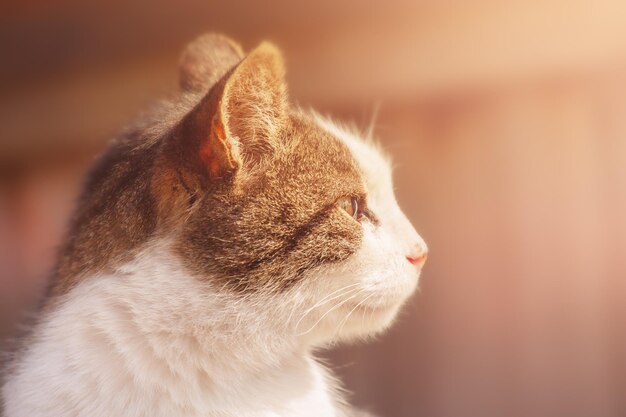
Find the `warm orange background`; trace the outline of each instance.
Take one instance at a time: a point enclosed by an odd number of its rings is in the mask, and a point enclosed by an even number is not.
[[[40,294],[84,170],[109,139],[151,101],[176,89],[176,57],[185,43],[203,31],[221,31],[241,41],[247,50],[266,37],[276,42],[285,52],[293,102],[353,120],[365,129],[377,103],[381,103],[376,132],[397,163],[395,173],[400,203],[432,249],[419,292],[403,313],[397,326],[375,343],[333,351],[332,359],[358,403],[384,416],[473,417],[593,417],[626,416],[626,4],[622,1],[425,1],[302,2],[115,0],[103,2],[30,0],[0,4],[0,333],[11,335],[16,319]]]

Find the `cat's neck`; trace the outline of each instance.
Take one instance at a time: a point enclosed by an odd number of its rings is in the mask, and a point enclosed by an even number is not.
[[[260,408],[259,400],[265,399],[267,409],[291,415],[285,404],[303,401],[317,415],[337,415],[334,396],[325,372],[310,356],[307,349],[285,335],[284,321],[271,316],[274,309],[247,303],[234,304],[216,292],[208,291],[210,283],[199,281],[182,273],[182,269],[164,248],[151,248],[133,261],[119,268],[113,273],[91,277],[72,291],[51,312],[41,324],[34,347],[26,354],[25,361],[47,360],[54,363],[58,385],[77,387],[79,398],[97,402],[99,398],[110,398],[110,407],[119,402],[120,408],[140,397],[143,408],[148,403],[159,409],[169,409],[174,416],[186,410],[201,410],[207,413],[219,410],[237,415],[265,415],[247,413]],[[244,400],[250,400],[249,411]]]

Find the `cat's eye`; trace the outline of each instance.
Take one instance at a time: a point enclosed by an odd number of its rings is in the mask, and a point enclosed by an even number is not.
[[[353,197],[343,197],[337,201],[338,207],[343,210],[349,215],[355,219],[358,219],[359,211],[359,204],[357,198]]]

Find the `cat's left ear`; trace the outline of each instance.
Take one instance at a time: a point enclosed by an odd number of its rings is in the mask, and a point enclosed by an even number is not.
[[[242,60],[244,56],[241,46],[233,40],[223,35],[215,33],[208,33],[197,38],[186,47],[181,56],[179,64],[179,82],[181,90],[188,93],[205,93],[222,78],[225,74]]]
[[[262,43],[241,61],[237,66],[224,76],[186,117],[176,135],[181,136],[177,146],[184,145],[187,156],[195,160],[197,166],[213,182],[225,181],[233,178],[239,170],[256,165],[275,149],[279,135],[287,119],[288,103],[284,75],[284,66],[282,57],[278,49],[272,44]]]

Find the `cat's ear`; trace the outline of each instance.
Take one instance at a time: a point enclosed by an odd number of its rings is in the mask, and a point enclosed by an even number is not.
[[[187,46],[181,56],[179,64],[179,82],[181,90],[187,92],[205,92],[216,83],[231,69],[240,62],[244,55],[243,51],[239,44],[224,35],[209,33],[199,37]]]
[[[273,151],[279,133],[287,119],[288,103],[285,79],[285,70],[282,56],[277,47],[270,43],[264,42],[250,53],[235,69],[228,79],[221,96],[221,105],[218,114],[224,127],[224,134],[238,145],[240,154],[247,162],[259,161],[266,153]]]
[[[246,56],[237,66],[224,76],[185,118],[178,133],[178,145],[187,148],[181,152],[194,159],[213,182],[233,177],[236,172],[243,168],[255,166],[275,149],[278,136],[287,119],[288,103],[284,75],[284,67],[282,57],[278,49],[273,44],[263,43]]]

